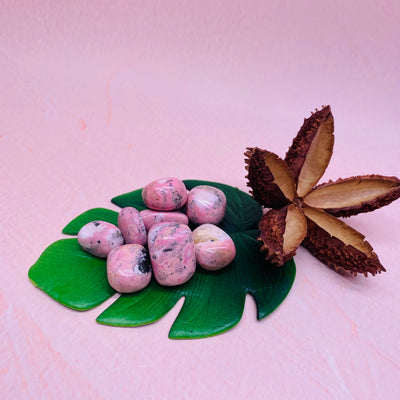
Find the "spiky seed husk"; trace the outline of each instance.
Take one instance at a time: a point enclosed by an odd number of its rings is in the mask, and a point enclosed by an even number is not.
[[[363,273],[366,277],[369,272],[373,275],[385,270],[372,248],[363,235],[335,217],[320,210],[314,209],[306,206],[303,211],[307,219],[307,235],[302,244],[305,247],[317,258],[325,264],[338,271],[345,270],[354,275],[358,273]]]
[[[272,209],[265,214],[260,221],[259,225],[260,235],[259,239],[262,243],[261,251],[265,252],[265,259],[278,266],[282,265],[294,256],[298,247],[305,237],[307,230],[307,226],[305,218],[301,210],[300,210],[293,205],[289,205],[280,209]]]
[[[332,114],[329,105],[312,114],[303,124],[288,151],[285,157],[285,161],[292,172],[297,186],[297,194],[302,197],[309,193],[319,180],[325,171],[328,165],[333,152],[334,137],[333,133],[334,129],[334,123]]]
[[[365,212],[369,212],[389,204],[400,197],[400,180],[395,177],[390,177],[379,175],[364,175],[344,179],[340,179],[319,185],[310,193],[304,199],[304,203],[310,206],[323,209],[334,216],[341,217],[347,217]]]
[[[348,216],[374,210],[390,203],[400,197],[400,180],[395,177],[387,177],[379,175],[366,175],[330,182],[314,187],[326,169],[332,154],[334,138],[333,133],[334,125],[330,107],[326,106],[306,120],[288,151],[284,161],[273,153],[257,148],[248,148],[246,163],[248,172],[248,185],[254,198],[265,207],[276,208],[267,212],[260,221],[259,228],[261,232],[259,239],[262,243],[261,249],[265,254],[267,260],[277,265],[282,265],[292,257],[300,244],[309,249],[315,257],[337,271],[347,271],[355,275],[359,273],[375,275],[385,270],[372,248],[363,235],[336,218],[336,216]]]
[[[295,185],[290,171],[282,159],[275,154],[258,148],[249,148],[245,153],[246,168],[249,174],[245,177],[249,180],[247,184],[252,190],[250,192],[255,200],[264,206],[270,208],[278,208],[290,203],[295,198]]]

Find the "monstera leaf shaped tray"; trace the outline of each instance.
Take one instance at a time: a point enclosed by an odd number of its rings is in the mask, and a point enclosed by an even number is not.
[[[276,267],[266,262],[260,251],[258,224],[262,216],[262,208],[251,196],[233,187],[220,183],[196,180],[185,180],[184,183],[189,190],[197,185],[209,185],[217,187],[223,191],[227,198],[227,211],[220,227],[231,236],[235,244],[237,252],[235,259],[228,267],[216,272],[208,272],[198,267],[194,276],[186,283],[180,286],[172,287],[160,286],[153,278],[149,286],[139,292],[131,294],[122,294],[96,318],[98,323],[112,326],[135,327],[155,322],[161,318],[173,308],[180,298],[184,296],[184,303],[169,332],[169,337],[176,339],[201,338],[219,334],[228,330],[239,322],[243,313],[246,295],[250,294],[255,300],[257,307],[257,319],[264,318],[279,306],[290,290],[295,277],[295,265],[292,258],[281,267]],[[28,274],[32,283],[64,306],[81,311],[92,309],[113,296],[115,292],[108,283],[106,271],[106,260],[95,257],[85,252],[79,245],[76,238],[65,238],[55,242],[48,247],[30,269]],[[82,226],[94,220],[103,220],[117,225],[118,212],[102,208],[94,208],[78,216],[63,229],[65,235],[76,235]],[[112,202],[121,207],[134,207],[139,210],[145,209],[141,194],[142,190],[138,190],[115,197]]]

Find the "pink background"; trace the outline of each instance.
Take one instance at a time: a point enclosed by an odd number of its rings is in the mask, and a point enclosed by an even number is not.
[[[0,377],[1,399],[130,399],[134,398],[217,399],[398,399],[400,390],[400,326],[398,309],[400,302],[400,201],[368,215],[350,218],[348,223],[365,234],[388,271],[374,278],[345,278],[326,268],[301,247],[295,258],[298,273],[292,291],[281,307],[266,319],[256,322],[254,300],[247,298],[243,319],[232,331],[210,339],[178,342],[166,338],[170,327],[184,300],[159,322],[142,328],[111,328],[94,323],[96,316],[114,300],[82,314],[62,307],[28,282],[27,271],[47,246],[59,238],[66,223],[85,210],[95,207],[114,208],[109,199],[161,177],[172,176],[220,181],[247,190],[243,158],[244,147],[258,145],[283,156],[303,120],[314,108],[330,103],[335,118],[336,150],[323,180],[370,173],[399,176],[400,2],[396,1],[90,1],[0,1],[0,180],[1,186]]]

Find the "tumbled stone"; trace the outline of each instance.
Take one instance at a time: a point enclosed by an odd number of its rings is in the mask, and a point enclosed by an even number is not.
[[[168,222],[155,225],[151,228],[148,234],[148,246],[154,275],[157,281],[160,285],[173,286],[182,284],[189,280],[194,274],[196,267],[194,244],[191,230],[188,226],[181,224]]]
[[[231,237],[224,231],[220,228],[212,224],[202,224],[193,231],[193,238],[195,245],[195,251],[197,263],[207,270],[218,270],[230,264],[235,257],[236,253],[235,245]]]
[[[150,183],[143,188],[142,195],[143,200],[147,207],[154,210],[163,211],[167,211],[176,210],[182,207],[187,202],[187,190],[184,184],[181,180],[171,177],[173,178],[166,178],[157,180]]]
[[[147,233],[146,228],[139,211],[132,207],[124,207],[120,212],[118,216],[118,226],[124,238],[126,244],[138,244],[145,245],[147,242]]]
[[[215,187],[205,185],[201,185],[195,187],[189,191],[186,209],[186,213],[190,221],[199,225],[208,223],[217,225],[222,221],[225,215],[227,202],[225,194],[219,189]]]
[[[158,223],[167,222],[173,222],[182,224],[187,225],[189,221],[187,215],[181,212],[175,211],[166,211],[168,212],[149,210],[141,210],[140,214],[146,228],[148,231],[154,225]]]
[[[110,251],[107,258],[107,275],[110,286],[117,291],[121,293],[131,293],[139,291],[148,285],[151,279],[151,265],[147,250],[141,244],[125,244]]]
[[[114,248],[122,245],[124,241],[121,231],[118,227],[110,223],[103,221],[93,221],[83,226],[80,230],[77,237],[79,243],[84,250],[93,255],[104,258],[107,257],[108,253]]]

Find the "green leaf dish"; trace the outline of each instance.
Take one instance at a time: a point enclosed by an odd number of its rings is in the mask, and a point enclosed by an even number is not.
[[[236,257],[230,265],[219,271],[209,272],[198,267],[193,277],[183,285],[172,287],[161,286],[153,278],[149,286],[139,292],[131,294],[122,294],[96,318],[98,323],[114,326],[133,327],[152,323],[160,319],[172,309],[181,297],[185,298],[183,305],[169,332],[169,337],[175,339],[190,339],[210,337],[227,331],[239,322],[243,313],[246,295],[250,294],[255,300],[257,307],[257,319],[264,318],[278,307],[288,294],[294,281],[296,271],[293,259],[280,268],[268,264],[260,252],[260,244],[257,240],[259,233],[257,227],[262,214],[262,208],[252,197],[236,188],[220,183],[196,180],[183,181],[189,190],[197,185],[210,185],[221,189],[227,197],[227,208],[225,217],[219,226],[231,236],[236,246]],[[107,282],[106,261],[84,252],[75,238],[59,240],[50,245],[30,269],[28,275],[32,283],[60,303],[75,310],[87,310],[97,306],[116,293]],[[63,229],[63,234],[76,235],[82,226],[93,220],[102,220],[117,224],[117,212],[101,208],[96,208],[87,211],[77,217]],[[140,210],[145,209],[140,189],[113,198],[112,202],[121,207],[134,207]]]

